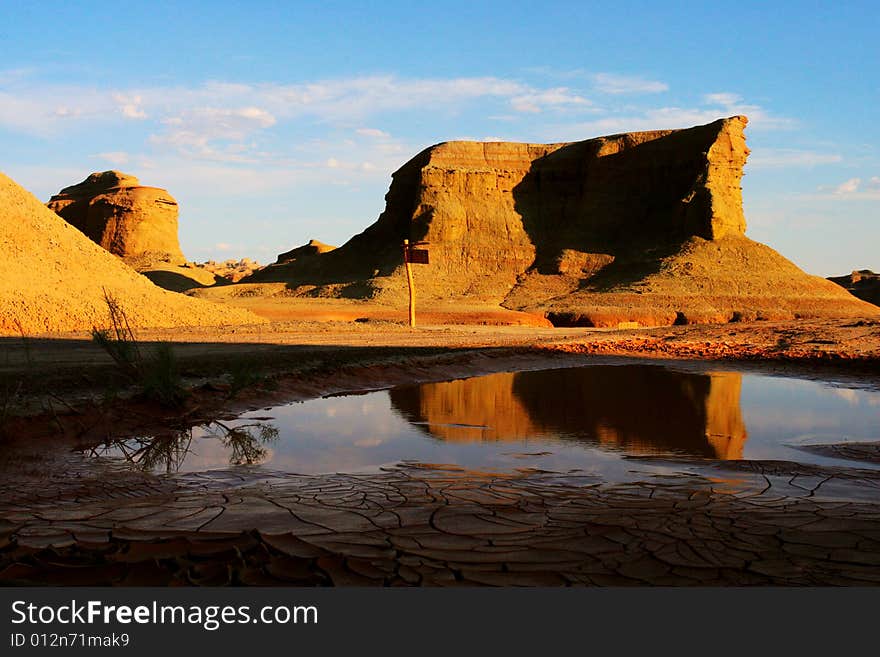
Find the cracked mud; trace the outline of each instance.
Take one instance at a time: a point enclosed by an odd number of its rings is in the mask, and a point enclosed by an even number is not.
[[[877,471],[754,461],[729,462],[692,459],[679,462],[681,474],[648,478],[640,483],[604,484],[591,477],[540,472],[498,475],[445,466],[409,464],[372,474],[296,475],[237,469],[159,478],[111,468],[100,474],[84,460],[48,485],[23,481],[13,486],[0,507],[0,580],[3,584],[100,585],[510,586],[629,585],[880,585],[880,475]]]

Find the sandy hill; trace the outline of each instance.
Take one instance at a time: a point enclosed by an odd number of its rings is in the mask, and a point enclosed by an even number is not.
[[[103,295],[104,289],[119,301],[134,327],[163,327],[252,323],[265,321],[249,313],[161,290],[50,210],[35,197],[5,175],[0,174],[0,261],[0,334],[37,333],[84,330],[107,325],[108,314]]]
[[[538,312],[561,324],[611,326],[630,321],[656,325],[753,319],[877,314],[877,309],[821,278],[808,275],[773,250],[746,238],[740,183],[748,153],[743,132],[748,119],[738,116],[687,129],[628,133],[565,144],[446,142],[425,149],[393,174],[384,210],[377,221],[338,249],[268,266],[243,282],[283,282],[293,295],[368,298],[391,304],[403,303],[407,292],[400,247],[403,239],[430,242],[431,264],[414,266],[422,301],[457,299]]]

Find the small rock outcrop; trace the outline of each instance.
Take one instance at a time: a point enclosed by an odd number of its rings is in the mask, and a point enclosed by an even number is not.
[[[307,244],[293,249],[289,251],[279,254],[274,264],[285,264],[303,258],[329,252],[337,248],[337,247],[325,244],[317,240],[311,239]]]
[[[690,128],[618,134],[579,142],[550,144],[445,142],[422,151],[393,174],[385,209],[376,222],[334,251],[267,266],[245,282],[284,282],[293,294],[373,299],[397,305],[407,297],[401,247],[403,239],[428,242],[431,264],[414,267],[420,300],[457,300],[543,314],[556,324],[593,326],[652,325],[875,314],[877,310],[821,278],[808,275],[773,250],[746,237],[740,181],[749,152],[745,140],[746,117],[737,116]]]
[[[165,189],[140,185],[138,178],[115,170],[91,174],[81,183],[63,189],[48,202],[47,206],[98,244],[137,268],[148,268],[158,262],[177,264],[185,262],[178,240],[178,203]]]
[[[853,295],[869,303],[880,306],[880,275],[870,270],[855,270],[848,275],[837,277],[829,277],[829,280],[841,286]]]

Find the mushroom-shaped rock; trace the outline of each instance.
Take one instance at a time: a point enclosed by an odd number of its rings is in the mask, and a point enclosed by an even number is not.
[[[180,248],[178,238],[178,203],[165,189],[140,185],[138,178],[114,170],[90,174],[83,182],[63,189],[48,202],[48,207],[101,246],[137,268],[149,267],[157,262],[183,263],[185,259]]]

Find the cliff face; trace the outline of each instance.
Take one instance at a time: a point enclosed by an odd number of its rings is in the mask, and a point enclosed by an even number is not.
[[[178,242],[178,204],[168,192],[160,188],[140,186],[138,178],[116,171],[91,174],[84,182],[63,189],[48,202],[47,206],[102,247],[137,267],[144,267],[159,262],[181,263],[185,261]]]
[[[629,321],[650,324],[780,316],[871,313],[868,306],[804,273],[776,253],[746,238],[740,183],[748,153],[743,132],[748,119],[738,116],[687,129],[629,133],[564,144],[445,142],[424,150],[393,174],[384,212],[374,224],[335,251],[305,261],[269,266],[250,281],[285,281],[292,290],[305,285],[309,295],[369,296],[397,304],[405,293],[405,280],[400,273],[402,239],[429,242],[431,265],[414,267],[420,298],[501,304],[512,309],[540,312],[562,323],[607,326]]]

